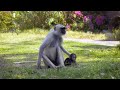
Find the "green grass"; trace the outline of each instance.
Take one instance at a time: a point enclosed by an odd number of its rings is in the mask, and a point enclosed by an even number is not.
[[[105,34],[99,33],[100,34],[96,34],[91,32],[86,32],[88,33],[83,32],[79,31],[81,32],[75,31],[68,31],[66,36],[64,37],[70,38],[83,39],[83,38],[86,39],[101,40],[105,40],[106,39]]]
[[[45,69],[37,70],[36,67],[36,63],[33,63],[23,64],[19,66],[15,64],[13,64],[13,62],[22,61],[37,61],[38,51],[38,49],[43,39],[47,33],[47,32],[42,31],[40,32],[37,31],[33,33],[31,30],[29,33],[24,32],[17,35],[14,33],[0,33],[0,78],[3,79],[120,79],[120,51],[118,48],[105,46],[90,44],[85,44],[77,42],[64,41],[64,43],[63,45],[66,49],[67,50],[72,53],[76,53],[77,55],[77,61],[78,65],[76,66],[67,67],[59,69]],[[65,54],[65,58],[67,57]]]
[[[86,39],[84,38],[88,39],[99,40],[103,40],[107,39],[105,36],[105,34],[99,33],[100,34],[90,32],[84,33],[86,32],[78,31],[80,32],[76,31],[68,30],[66,35],[63,37],[70,38],[83,39],[83,38]],[[37,28],[36,29],[32,29],[25,31],[25,33],[29,33],[34,34],[32,33],[37,34],[43,35],[40,37],[45,37],[45,36],[48,32],[48,30],[45,30]]]

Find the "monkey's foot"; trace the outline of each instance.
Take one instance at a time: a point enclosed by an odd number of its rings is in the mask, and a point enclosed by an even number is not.
[[[62,65],[60,65],[55,67],[60,68],[66,67]]]
[[[41,66],[37,66],[36,69],[42,69],[42,67]]]

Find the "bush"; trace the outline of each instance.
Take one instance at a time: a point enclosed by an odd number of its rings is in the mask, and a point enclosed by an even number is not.
[[[26,30],[27,29],[38,28],[42,28],[47,29],[51,27],[51,22],[59,23],[64,24],[65,24],[64,17],[65,19],[65,13],[62,11],[0,11],[0,30],[1,32],[5,32],[12,31],[12,32],[17,30],[18,29],[22,31]]]
[[[119,40],[120,42],[120,29],[113,29],[113,35],[115,39],[115,40]]]
[[[98,11],[0,11],[0,31],[6,32],[12,30],[10,31],[14,31],[21,30],[22,31],[34,28],[38,28],[47,29],[51,28],[51,23],[53,22],[57,24],[61,24],[66,25],[69,27],[69,30],[75,30],[79,31],[81,30],[86,32],[89,31],[96,32],[100,32],[104,29],[108,29],[105,27],[107,27],[106,20],[107,22],[107,17],[105,17],[100,11],[96,12]],[[115,25],[117,25],[116,23]]]
[[[14,22],[13,21],[14,19],[11,12],[7,11],[1,11],[0,14],[0,31],[2,32],[6,32],[13,29],[15,26]]]
[[[116,46],[118,47],[116,48],[120,49],[120,44]]]

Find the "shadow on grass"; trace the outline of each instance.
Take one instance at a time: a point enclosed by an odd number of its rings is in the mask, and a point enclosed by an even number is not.
[[[112,62],[112,60],[109,60],[109,57],[107,61],[105,58],[100,58],[103,60],[101,61],[94,61],[82,62],[78,62],[78,66],[71,66],[66,68],[58,69],[60,70],[48,69],[41,69],[37,70],[36,67],[36,63],[30,63],[18,65],[9,66],[8,69],[6,66],[4,72],[2,69],[2,73],[0,77],[1,78],[70,78],[68,77],[73,78],[94,78],[92,79],[101,78],[111,78],[110,74],[111,75],[115,77],[115,78],[119,78],[119,72],[118,75],[116,75],[118,74],[116,73],[120,71],[120,62]],[[35,55],[36,57],[36,53],[30,53],[29,55],[33,55],[33,56]],[[16,54],[19,55],[25,55],[26,57],[27,58],[28,55],[27,54]],[[0,59],[5,60],[4,57],[5,57],[7,56],[5,56],[1,58],[0,56]],[[9,57],[13,55],[12,54],[8,54]],[[27,60],[29,59],[25,59],[24,60],[24,61]],[[103,75],[104,74],[106,75]]]
[[[37,63],[36,65],[38,54],[36,53],[28,53],[24,54],[0,54],[0,70],[3,70],[1,71],[2,75],[5,71],[6,75],[8,73],[12,73],[10,72],[14,70],[11,69],[13,69],[19,68],[21,71],[19,71],[20,73],[22,70],[23,69],[36,69],[36,67]],[[13,62],[22,62],[23,61],[33,61],[29,63],[18,64]],[[25,58],[21,58],[21,56],[23,57]],[[9,76],[12,77],[12,75]]]
[[[12,62],[13,61],[34,61],[35,59],[38,60],[36,58],[38,57],[38,53],[26,53],[22,54],[0,54],[1,57],[0,58],[2,60],[8,60]]]
[[[1,55],[0,57],[0,68],[5,66],[6,62],[6,61]]]

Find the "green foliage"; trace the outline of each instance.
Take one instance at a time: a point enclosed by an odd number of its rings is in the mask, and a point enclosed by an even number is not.
[[[10,32],[8,31],[19,33],[21,31],[27,30],[29,29],[36,28],[49,29],[51,27],[51,23],[53,22],[57,24],[63,24],[69,27],[69,30],[73,30],[82,31],[80,30],[87,32],[87,31],[96,32],[100,32],[104,29],[108,29],[108,22],[107,17],[105,17],[102,13],[102,11],[0,11],[0,32]],[[117,19],[118,20],[117,24],[114,21],[115,26],[119,23],[119,20]]]
[[[116,46],[118,47],[117,48],[120,50],[120,44]]]
[[[15,26],[13,19],[14,21],[14,19],[11,12],[7,11],[0,11],[0,31],[5,32],[6,32],[13,29]]]
[[[64,24],[64,15],[62,11],[1,11],[0,14],[0,31],[6,32],[7,31],[17,31],[18,29],[23,31],[23,30],[27,29],[36,28],[42,28],[46,29],[50,28],[51,24],[51,22],[59,23]]]
[[[119,40],[120,42],[120,28],[116,29],[113,29],[113,35],[115,39],[115,40]],[[117,47],[120,49],[120,43]]]
[[[61,11],[51,11],[50,13],[52,14],[48,16],[50,17],[46,17],[49,19],[46,19],[46,25],[49,25],[50,28],[52,22],[56,23],[57,25],[57,23],[61,24],[65,24],[64,21],[64,17],[65,19],[64,13]]]
[[[120,29],[113,29],[113,33],[115,40],[119,40],[120,42]]]
[[[75,30],[76,30],[77,24],[75,21],[72,25],[72,29]]]
[[[24,26],[20,26],[24,28],[25,29],[29,29],[27,28],[31,29],[29,28],[35,28],[33,27],[38,28],[42,28],[46,29],[50,28],[51,24],[51,22],[60,23],[62,23],[62,19],[65,17],[61,14],[63,13],[59,11],[31,11],[27,12],[24,12],[27,14],[24,14],[22,11],[23,15],[23,16],[20,17],[23,17],[24,23],[25,24],[21,24]],[[24,15],[26,15],[26,19],[24,18],[25,16]],[[22,19],[17,19],[20,20]]]

